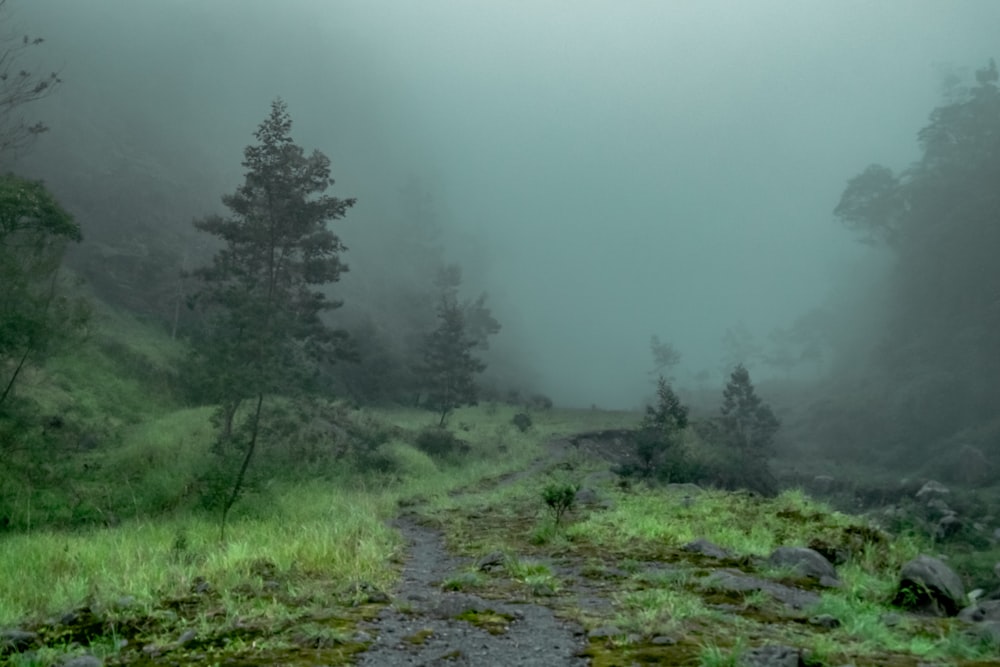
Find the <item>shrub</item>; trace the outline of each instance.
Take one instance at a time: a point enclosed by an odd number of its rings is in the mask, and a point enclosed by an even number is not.
[[[468,444],[444,428],[433,426],[424,429],[417,435],[414,444],[418,449],[435,458],[447,458],[460,453],[465,453],[468,449]]]
[[[549,485],[543,490],[542,495],[544,501],[553,514],[556,527],[560,525],[563,515],[574,506],[577,492],[579,489],[578,485],[565,483],[554,483]]]
[[[546,411],[552,409],[553,403],[549,397],[543,394],[537,393],[532,395],[526,400],[525,407],[529,409],[540,411]]]
[[[517,427],[519,431],[523,433],[530,429],[533,423],[529,414],[523,412],[515,414],[511,421]]]

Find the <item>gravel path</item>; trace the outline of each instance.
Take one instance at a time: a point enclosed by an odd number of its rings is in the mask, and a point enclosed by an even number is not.
[[[394,593],[394,604],[385,608],[365,629],[377,638],[369,650],[359,656],[358,664],[385,667],[425,665],[474,665],[478,667],[503,667],[515,665],[544,667],[585,666],[589,661],[576,655],[586,645],[582,629],[556,618],[551,610],[541,605],[506,603],[465,593],[441,591],[440,582],[453,575],[464,566],[465,562],[446,554],[439,532],[409,520],[399,520],[396,525],[410,545],[400,582]],[[496,634],[456,617],[471,610],[480,613],[489,611],[511,618],[506,628]]]

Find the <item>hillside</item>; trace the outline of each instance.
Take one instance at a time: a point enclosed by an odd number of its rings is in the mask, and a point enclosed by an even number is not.
[[[920,553],[948,553],[967,590],[983,583],[998,549],[985,540],[932,544],[916,520],[897,520],[892,533],[790,489],[771,499],[742,492],[652,485],[611,472],[631,454],[623,436],[640,415],[592,410],[535,409],[492,403],[456,412],[449,432],[427,431],[435,415],[411,409],[360,409],[336,402],[284,403],[280,411],[296,425],[271,440],[254,467],[250,491],[238,501],[225,540],[220,542],[212,470],[212,408],[190,406],[179,390],[181,347],[156,327],[101,306],[86,341],[33,372],[20,394],[40,415],[31,437],[47,449],[11,448],[4,471],[0,607],[4,659],[14,665],[227,664],[231,665],[404,664],[441,660],[462,664],[691,664],[812,664],[835,665],[999,664],[991,625],[907,612],[892,605],[902,564]],[[819,581],[772,557],[782,547],[815,547],[836,562],[835,583]],[[568,487],[574,491],[558,522],[543,498]],[[518,413],[531,416],[523,431],[512,420]]]

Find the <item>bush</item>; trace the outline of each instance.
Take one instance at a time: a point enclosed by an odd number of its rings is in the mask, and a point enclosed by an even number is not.
[[[552,409],[553,403],[549,397],[543,394],[537,393],[530,396],[525,403],[525,407],[532,410],[545,411]]]
[[[533,423],[531,417],[526,413],[516,413],[511,421],[518,429],[519,431],[523,433],[530,429]]]
[[[467,452],[468,444],[444,428],[433,426],[423,429],[417,436],[413,444],[419,449],[432,457],[440,459]]]
[[[554,483],[547,486],[542,493],[542,498],[553,514],[557,529],[561,522],[562,516],[574,506],[577,492],[579,488],[576,484]]]

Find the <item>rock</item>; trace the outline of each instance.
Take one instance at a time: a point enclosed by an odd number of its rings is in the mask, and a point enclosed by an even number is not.
[[[810,618],[807,622],[811,625],[828,629],[832,629],[840,627],[841,623],[838,619],[831,615],[827,614],[821,614]]]
[[[60,663],[61,667],[103,667],[103,662],[94,656],[90,655],[76,656]]]
[[[833,565],[822,555],[813,549],[801,547],[778,547],[770,556],[767,561],[768,565],[779,568],[786,567],[791,567],[801,576],[820,581],[825,579],[825,586],[833,583],[834,587],[839,578]]]
[[[985,622],[975,624],[970,627],[972,633],[981,640],[994,645],[1000,644],[1000,622],[996,621],[983,621]]]
[[[196,631],[192,629],[189,629],[182,634],[178,639],[176,643],[177,647],[182,647],[187,645],[191,643],[196,637]]]
[[[916,494],[916,498],[927,501],[931,500],[933,498],[950,495],[950,490],[942,484],[936,481],[931,480],[931,481],[926,482]]]
[[[686,544],[682,548],[683,551],[691,553],[697,553],[717,559],[725,559],[733,556],[726,550],[703,538],[700,538]]]
[[[721,569],[714,572],[706,578],[705,583],[710,589],[729,592],[741,592],[763,591],[779,602],[797,612],[820,603],[820,596],[814,592],[788,586],[771,581],[747,575],[738,570],[730,569]]]
[[[37,634],[33,632],[17,629],[5,629],[0,631],[0,649],[9,649],[16,652],[22,652],[34,645],[38,638]]]
[[[655,635],[650,641],[651,645],[664,646],[670,646],[674,645],[678,642],[671,637],[662,635]]]
[[[488,572],[498,569],[504,569],[506,562],[506,557],[504,553],[500,551],[493,551],[480,558],[475,565],[479,571]]]
[[[943,499],[939,497],[935,497],[926,503],[926,508],[928,511],[928,515],[938,517],[946,516],[950,514],[954,514],[954,511],[950,509]]]
[[[738,667],[798,667],[802,662],[802,655],[801,650],[793,647],[781,645],[768,645],[750,649],[741,655],[737,661]]]
[[[963,523],[954,514],[948,514],[941,518],[935,528],[935,538],[938,540],[946,540],[957,534],[961,530]]]
[[[893,604],[908,609],[940,616],[953,616],[965,605],[966,597],[963,584],[957,574],[941,560],[927,555],[921,555],[902,566],[896,595],[893,600]]]
[[[600,626],[591,630],[587,633],[588,639],[592,640],[597,639],[603,639],[620,636],[624,634],[620,629],[612,625],[603,625],[605,626]]]
[[[961,610],[958,615],[959,620],[971,623],[977,623],[985,621],[996,621],[1000,622],[1000,600],[988,600],[986,601],[971,605]]]
[[[192,582],[191,587],[191,592],[199,595],[211,592],[212,588],[211,586],[205,578],[201,576],[197,576]]]
[[[898,626],[902,621],[902,616],[899,614],[894,612],[890,612],[880,616],[880,620],[885,626],[890,628]]]

